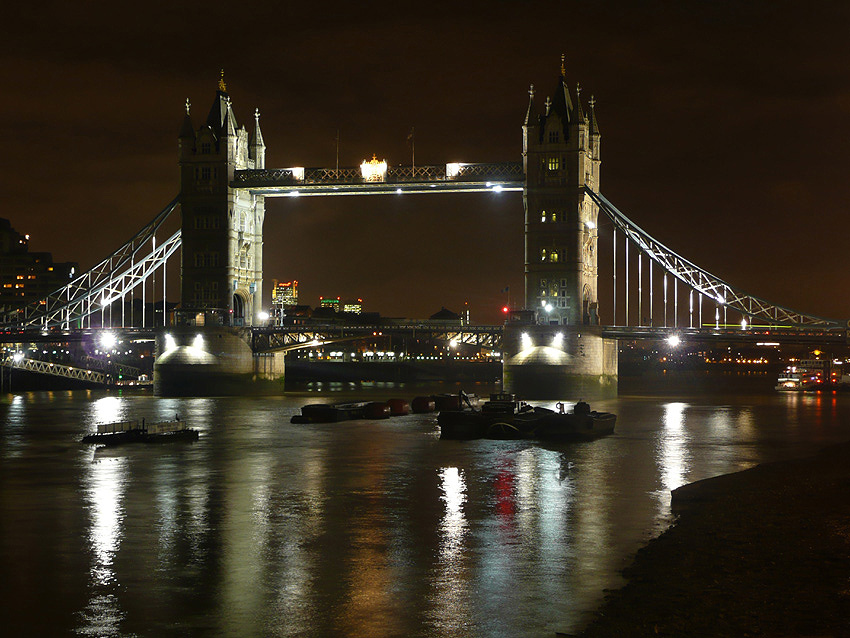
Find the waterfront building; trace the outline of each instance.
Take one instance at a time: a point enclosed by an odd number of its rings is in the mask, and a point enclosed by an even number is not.
[[[273,305],[281,306],[298,305],[298,281],[294,280],[282,282],[273,279],[272,302]]]
[[[14,310],[45,297],[50,293],[66,285],[77,271],[77,263],[73,262],[54,263],[51,252],[30,252],[28,247],[29,235],[17,232],[11,225],[10,220],[0,218],[0,306],[5,311]]]

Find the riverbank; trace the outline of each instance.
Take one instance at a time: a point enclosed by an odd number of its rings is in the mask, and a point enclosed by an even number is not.
[[[673,527],[639,551],[632,565],[623,572],[629,582],[620,590],[609,592],[594,621],[580,634],[581,638],[635,637],[639,636],[722,637],[850,636],[850,443],[827,448],[815,457],[757,466],[752,469],[683,486],[673,492],[673,509],[678,519]]]

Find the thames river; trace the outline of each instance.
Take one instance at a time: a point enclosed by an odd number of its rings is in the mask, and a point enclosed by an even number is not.
[[[441,441],[434,414],[317,425],[289,423],[304,403],[425,394],[424,388],[373,385],[352,390],[340,386],[270,398],[166,398],[98,392],[40,392],[1,396],[0,479],[0,608],[4,635],[175,636],[551,637],[556,632],[578,631],[602,600],[605,589],[622,585],[620,573],[640,547],[671,524],[670,491],[682,484],[776,460],[808,454],[827,444],[850,439],[850,395],[697,392],[675,396],[633,394],[593,403],[593,408],[618,413],[615,435],[581,444],[542,444],[526,441]],[[164,420],[176,415],[201,432],[197,442],[96,449],[79,441],[99,423],[127,419]],[[465,388],[486,396],[489,387]]]

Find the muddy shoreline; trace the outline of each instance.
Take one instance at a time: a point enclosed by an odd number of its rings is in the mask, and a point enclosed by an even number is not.
[[[649,636],[726,637],[761,636],[850,636],[850,443],[826,448],[814,457],[760,465],[751,469],[686,485],[672,492],[675,525],[638,552],[632,565],[623,572],[628,581],[622,589],[611,591],[593,620],[578,636],[586,638]]]

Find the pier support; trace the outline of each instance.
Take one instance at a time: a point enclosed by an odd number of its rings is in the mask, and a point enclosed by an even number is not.
[[[284,366],[284,353],[264,353],[256,354],[252,352],[250,329],[218,327],[176,327],[165,330],[158,334],[156,341],[156,360],[154,366],[154,393],[159,396],[214,396],[244,394],[274,394],[283,392]]]
[[[503,384],[505,391],[512,392],[525,399],[587,400],[617,395],[617,371],[618,353],[616,340],[603,338],[599,326],[573,326],[509,324],[505,328],[503,352]]]

